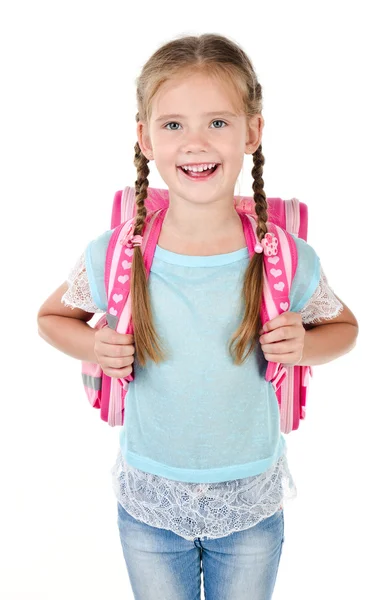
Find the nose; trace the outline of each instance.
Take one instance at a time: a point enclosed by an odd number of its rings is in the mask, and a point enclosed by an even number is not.
[[[200,130],[193,131],[189,131],[183,139],[180,151],[185,153],[192,152],[209,151],[209,143],[207,139],[205,134]]]

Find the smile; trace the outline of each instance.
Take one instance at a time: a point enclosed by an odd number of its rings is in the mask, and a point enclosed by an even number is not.
[[[190,180],[199,181],[205,181],[213,179],[221,166],[220,164],[216,164],[212,169],[208,169],[204,171],[199,172],[199,171],[196,172],[188,170],[188,172],[181,167],[177,167],[178,170],[182,172],[184,177]]]

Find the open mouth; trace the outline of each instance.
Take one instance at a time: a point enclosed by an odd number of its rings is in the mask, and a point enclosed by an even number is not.
[[[180,171],[184,174],[184,176],[191,180],[200,181],[211,179],[215,174],[218,170],[221,165],[217,164],[210,169],[207,169],[203,171],[194,171],[186,170],[179,166],[178,169]]]

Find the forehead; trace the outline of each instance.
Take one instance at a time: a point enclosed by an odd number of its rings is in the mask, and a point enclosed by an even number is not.
[[[200,73],[175,77],[163,83],[153,98],[151,105],[151,120],[156,120],[159,116],[169,113],[178,113],[188,116],[199,115],[205,113],[219,111],[227,111],[239,114],[243,113],[240,94],[236,87],[232,82],[225,80],[219,80],[215,77]]]

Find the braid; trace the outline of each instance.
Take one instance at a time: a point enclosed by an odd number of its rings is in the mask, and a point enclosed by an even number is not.
[[[264,270],[264,253],[255,253],[250,261],[245,274],[242,293],[245,306],[245,312],[242,322],[232,337],[229,346],[229,350],[232,355],[236,344],[234,360],[237,365],[242,364],[253,350],[258,339],[262,323],[260,314],[263,292]],[[254,193],[255,209],[257,216],[257,224],[256,233],[260,242],[268,231],[267,225],[268,217],[268,205],[264,188],[264,182],[262,177],[263,171],[263,166],[265,161],[261,144],[253,155],[253,164],[252,173],[253,181],[252,188]],[[245,356],[243,352],[249,347]]]
[[[260,144],[253,156],[253,163],[254,165],[251,172],[253,179],[252,188],[254,193],[255,209],[258,218],[257,221],[257,227],[256,232],[258,240],[261,241],[268,231],[267,225],[268,217],[268,205],[265,192],[264,193],[263,167],[265,160],[262,150],[262,145]]]
[[[145,204],[145,200],[147,197],[147,191],[149,184],[148,176],[149,174],[149,169],[148,165],[149,161],[142,152],[138,142],[137,141],[134,148],[135,150],[134,163],[137,169],[137,178],[135,182],[136,202],[136,218],[134,235],[142,235],[145,221],[147,214],[147,210]]]
[[[134,338],[136,349],[136,356],[141,367],[145,366],[147,356],[157,363],[167,358],[161,347],[159,338],[154,327],[147,280],[147,276],[141,246],[135,246],[133,255],[131,288],[132,302],[132,317],[134,328]],[[143,235],[144,226],[147,215],[147,210],[145,204],[149,182],[148,177],[149,173],[148,160],[142,152],[137,141],[135,147],[134,163],[137,169],[137,178],[135,182],[136,200],[136,214],[134,235]],[[137,113],[135,121],[139,121],[139,113]]]

